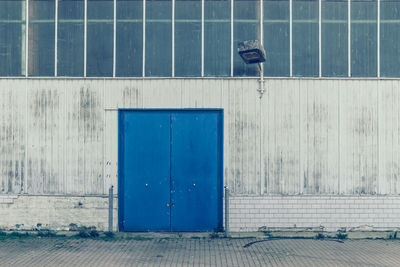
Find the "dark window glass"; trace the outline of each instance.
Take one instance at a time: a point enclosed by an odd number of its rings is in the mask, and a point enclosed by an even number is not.
[[[113,0],[88,0],[87,15],[88,19],[87,28],[87,76],[100,77],[112,76],[113,72]]]
[[[264,2],[264,47],[266,51],[267,58],[264,64],[264,74],[267,76],[290,76],[290,34],[289,7],[289,0],[275,1],[269,0]]]
[[[377,5],[376,0],[353,0],[351,3],[351,74],[355,77],[375,77],[377,74]]]
[[[206,0],[204,4],[204,76],[230,76],[231,35],[230,18],[231,14],[230,12],[231,6],[229,0]]]
[[[310,77],[319,75],[319,68],[318,64],[319,60],[319,52],[318,21],[319,5],[318,0],[293,0],[293,76],[306,76]]]
[[[57,76],[83,76],[84,72],[84,0],[59,0],[58,9],[58,44],[57,61],[58,65],[57,72]]]
[[[323,0],[322,3],[322,44],[322,76],[329,77],[336,77],[340,76],[343,77],[348,75],[348,4],[348,0]]]
[[[7,1],[1,0],[0,3],[0,76],[21,76],[25,75],[25,32],[26,28],[25,21],[25,1],[11,0]]]
[[[146,31],[145,76],[151,76],[168,77],[172,75],[172,4],[171,0],[154,0],[146,2]]]
[[[201,76],[201,0],[176,0],[175,5],[175,76]]]
[[[235,0],[234,3],[234,70],[234,76],[258,76],[258,69],[257,64],[245,64],[237,52],[238,43],[243,41],[250,40],[260,40],[260,2],[257,0]]]
[[[55,0],[29,0],[29,33],[28,39],[29,43],[28,45],[29,49],[28,68],[28,72],[29,76],[54,76],[55,48]]]
[[[116,60],[116,76],[128,77],[133,76],[137,77],[142,76],[143,43],[143,0],[117,0],[117,11]]]
[[[381,0],[381,17],[380,46],[380,57],[381,77],[400,77],[400,33],[400,1],[386,0]]]

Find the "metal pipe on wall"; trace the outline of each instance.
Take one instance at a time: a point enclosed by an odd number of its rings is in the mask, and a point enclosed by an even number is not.
[[[109,210],[108,227],[108,231],[111,232],[113,231],[113,184],[109,189]]]
[[[258,63],[259,70],[260,76],[260,81],[259,79],[260,85],[260,86],[258,90],[260,94],[259,98],[261,99],[264,93],[264,74],[263,65],[262,63]]]
[[[225,188],[225,237],[229,237],[230,236],[229,229],[229,192],[230,192],[228,187],[226,185]]]

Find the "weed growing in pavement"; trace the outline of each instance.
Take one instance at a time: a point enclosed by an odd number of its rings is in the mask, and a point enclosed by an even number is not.
[[[13,232],[9,233],[2,231],[0,231],[0,241],[5,241],[9,239],[19,239],[32,238],[38,236],[27,232]]]
[[[327,236],[323,235],[325,234],[319,233],[315,236],[315,239],[320,240],[325,238]]]
[[[40,237],[56,237],[57,235],[56,231],[48,229],[42,229],[38,231],[37,235]]]
[[[114,238],[115,237],[115,233],[113,232],[107,231],[109,232],[104,232],[104,235],[108,238]]]
[[[95,238],[99,237],[99,232],[96,230],[93,230],[89,231],[89,233],[90,237]]]
[[[212,233],[210,233],[209,238],[214,239],[219,238],[220,237],[218,233],[214,232]]]
[[[122,237],[116,236],[117,235],[113,232],[107,231],[109,232],[103,232],[103,236],[102,234],[98,239],[100,239],[104,241],[114,241],[122,239]]]
[[[395,232],[389,233],[388,238],[389,239],[397,239],[397,231],[393,231]]]
[[[16,238],[29,237],[30,235],[30,234],[26,232],[25,233],[17,232],[12,232],[7,236]]]
[[[88,228],[83,226],[84,227],[79,227],[78,229],[78,233],[77,235],[82,238],[89,238],[90,236],[90,234]]]
[[[100,234],[99,233],[94,227],[90,227],[82,226],[78,228],[78,232],[77,236],[83,238],[98,238]]]
[[[348,235],[349,234],[345,233],[340,232],[336,234],[337,239],[347,239]]]

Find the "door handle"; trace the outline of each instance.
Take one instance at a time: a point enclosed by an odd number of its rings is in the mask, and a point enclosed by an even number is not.
[[[166,207],[169,207],[171,205],[168,203],[167,202]]]

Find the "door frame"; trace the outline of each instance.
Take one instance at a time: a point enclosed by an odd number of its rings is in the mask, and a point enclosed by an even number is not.
[[[144,112],[142,111],[150,112],[154,111],[161,112],[159,111],[172,112],[199,111],[215,111],[219,113],[221,119],[218,128],[220,132],[219,141],[218,154],[219,152],[218,177],[218,186],[217,190],[218,194],[217,199],[218,214],[217,223],[218,225],[216,231],[223,231],[223,185],[224,179],[223,175],[224,165],[224,160],[223,156],[224,148],[223,149],[224,141],[224,109],[220,108],[206,108],[202,109],[198,108],[171,109],[159,108],[150,108],[148,109],[144,108],[140,109],[136,108],[118,108],[118,158],[117,160],[118,174],[118,230],[123,233],[124,229],[124,201],[123,197],[124,195],[123,191],[124,187],[124,175],[123,171],[124,161],[123,154],[124,148],[121,141],[123,136],[122,121],[122,114],[125,112]]]

